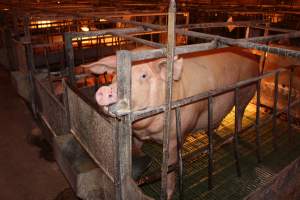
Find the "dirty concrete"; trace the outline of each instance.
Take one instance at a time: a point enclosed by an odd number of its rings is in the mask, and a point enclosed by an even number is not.
[[[44,200],[67,199],[63,197],[65,193],[70,193],[70,187],[67,182],[56,163],[47,161],[41,156],[39,147],[27,143],[27,137],[36,126],[31,113],[26,104],[17,94],[12,85],[9,72],[4,70],[0,65],[0,123],[1,127],[0,132],[0,199],[13,200]],[[71,200],[75,198],[67,198]]]

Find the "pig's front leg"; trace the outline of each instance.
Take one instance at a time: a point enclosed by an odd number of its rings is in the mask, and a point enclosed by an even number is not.
[[[167,199],[170,200],[172,199],[175,191],[176,185],[176,170],[168,174],[167,179]],[[169,148],[169,154],[168,165],[169,167],[172,165],[176,164],[178,160],[177,155],[177,142],[176,138],[172,138],[170,139]]]

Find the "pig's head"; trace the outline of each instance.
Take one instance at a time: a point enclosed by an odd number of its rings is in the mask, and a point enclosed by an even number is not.
[[[163,104],[165,96],[165,88],[164,90],[166,79],[166,59],[162,58],[154,61],[133,65],[132,70],[132,109],[137,110],[142,109],[148,107],[157,106]],[[101,106],[107,106],[113,104],[117,102],[117,83],[115,79],[112,84],[108,86],[104,86],[99,88],[95,95],[97,103]],[[183,58],[178,59],[176,56],[174,63],[174,67],[173,78],[176,81],[180,80],[182,72]]]

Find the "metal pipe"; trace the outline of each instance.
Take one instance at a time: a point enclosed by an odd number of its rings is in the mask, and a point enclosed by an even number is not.
[[[167,66],[166,75],[167,79],[165,89],[165,114],[164,118],[163,137],[163,153],[162,170],[161,193],[160,199],[163,200],[168,198],[167,190],[168,186],[168,177],[167,177],[169,157],[169,145],[171,126],[171,107],[172,97],[173,75],[173,71],[175,51],[176,42],[175,37],[176,37],[175,33],[176,17],[176,5],[175,0],[171,0],[170,2],[168,16],[168,33],[167,56]]]
[[[178,177],[179,191],[179,199],[184,199],[183,182],[183,168],[182,151],[182,147],[183,143],[182,141],[181,124],[181,117],[180,108],[176,108],[176,127],[177,145],[177,151],[178,167],[178,173],[179,179]]]
[[[273,146],[274,150],[277,150],[277,135],[276,131],[277,115],[276,117],[277,111],[278,94],[278,85],[279,73],[278,71],[275,75],[274,86],[275,86],[274,91],[274,95],[273,110],[272,127]]]
[[[132,119],[131,114],[122,117],[121,121],[118,121],[117,146],[118,151],[117,158],[117,162],[119,162],[118,166],[117,175],[117,181],[119,185],[118,188],[121,199],[128,199],[127,192],[126,188],[127,188],[126,182],[127,178],[132,176],[132,126],[131,128],[132,123]],[[119,109],[131,110],[131,68],[132,70],[130,52],[125,50],[117,51],[117,82],[118,88],[117,92],[118,100],[117,104],[120,105]]]
[[[261,80],[258,80],[256,86],[257,93],[256,96],[256,118],[255,123],[256,141],[256,152],[257,160],[260,164],[261,160],[261,140],[260,127],[259,129],[260,123],[260,107],[261,87]]]
[[[213,98],[211,95],[208,99],[208,189],[212,189],[213,187],[213,181],[212,183],[213,175]]]
[[[239,91],[239,87],[238,87],[236,88],[235,89],[234,95],[235,109],[235,122],[234,139],[234,154],[236,166],[237,174],[240,178],[241,174],[240,161],[240,157],[238,147],[239,143],[238,139],[239,131],[239,121],[242,120],[241,117],[239,107],[239,97],[238,95]]]
[[[75,85],[76,81],[74,73],[74,69],[75,65],[74,60],[74,52],[72,44],[72,35],[68,33],[64,33],[65,49],[66,63],[68,76],[70,79],[71,84]]]
[[[291,109],[291,102],[292,98],[293,84],[294,69],[293,65],[290,70],[289,77],[289,85],[288,102],[288,108],[287,112],[288,124],[288,128],[289,142],[291,143],[293,142],[292,137],[293,133],[292,135],[292,130],[291,123],[292,125]]]

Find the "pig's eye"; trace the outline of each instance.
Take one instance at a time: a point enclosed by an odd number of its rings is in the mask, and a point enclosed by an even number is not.
[[[141,78],[142,77],[144,79],[148,76],[146,74],[142,74]]]

